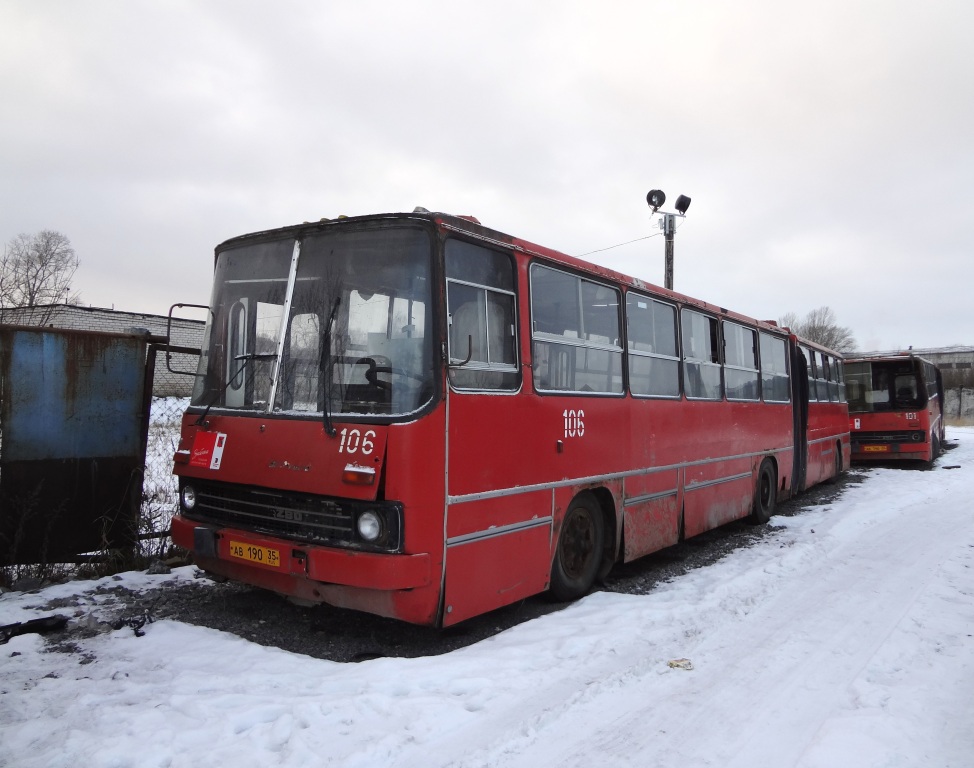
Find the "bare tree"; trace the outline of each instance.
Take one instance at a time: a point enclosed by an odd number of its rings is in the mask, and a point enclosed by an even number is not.
[[[44,317],[32,313],[31,322],[42,324],[46,321],[52,305],[79,301],[79,295],[71,292],[71,284],[79,261],[69,239],[61,233],[53,230],[45,230],[32,235],[21,234],[12,239],[5,247],[0,266],[0,310],[10,308],[49,308]]]
[[[790,328],[793,332],[802,337],[827,347],[840,353],[846,353],[854,351],[857,346],[851,329],[839,325],[834,312],[830,307],[824,306],[807,313],[804,318],[799,318],[797,314],[792,312],[784,315],[779,319],[779,324]]]

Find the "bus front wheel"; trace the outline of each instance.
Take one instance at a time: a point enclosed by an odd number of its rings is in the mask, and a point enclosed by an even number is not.
[[[575,600],[588,592],[594,582],[601,562],[604,540],[604,523],[600,506],[592,493],[582,493],[573,500],[564,517],[552,566],[550,589],[551,596],[560,601]]]
[[[756,524],[766,524],[774,512],[776,501],[776,473],[773,463],[770,459],[763,460],[758,473],[751,516],[751,521]]]

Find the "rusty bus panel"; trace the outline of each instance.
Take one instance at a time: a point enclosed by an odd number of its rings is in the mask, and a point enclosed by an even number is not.
[[[0,325],[0,564],[74,561],[80,554],[97,550],[127,548],[134,542],[141,496],[144,445],[147,336]]]

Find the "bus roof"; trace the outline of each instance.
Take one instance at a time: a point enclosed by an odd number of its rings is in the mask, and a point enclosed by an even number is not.
[[[929,360],[921,356],[909,351],[905,351],[897,353],[856,353],[854,356],[847,358],[846,362],[854,363],[865,362],[902,362],[905,360],[914,360],[923,362],[936,367],[936,365]]]
[[[837,357],[842,355],[824,346],[797,336],[788,328],[779,326],[774,320],[763,321],[707,302],[529,241],[483,226],[477,218],[467,215],[457,215],[417,208],[412,212],[386,213],[339,217],[249,233],[228,239],[215,248],[216,255],[225,249],[251,242],[296,235],[305,232],[319,232],[327,229],[382,220],[417,220],[429,222],[441,230],[460,234],[492,244],[507,248],[587,274],[595,278],[623,285],[630,289],[649,292],[687,306],[698,308],[711,314],[757,327],[768,332],[795,337],[800,343]]]

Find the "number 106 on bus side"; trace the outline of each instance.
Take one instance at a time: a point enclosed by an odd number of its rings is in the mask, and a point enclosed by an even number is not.
[[[564,427],[564,435],[566,438],[573,437],[583,437],[585,428],[583,420],[585,415],[584,410],[570,410],[566,409],[563,413]]]

